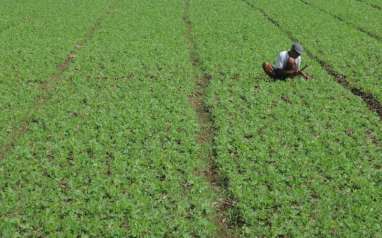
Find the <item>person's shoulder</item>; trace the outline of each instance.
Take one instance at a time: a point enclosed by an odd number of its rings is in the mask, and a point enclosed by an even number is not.
[[[281,56],[287,56],[288,55],[288,51],[282,51],[278,54]]]

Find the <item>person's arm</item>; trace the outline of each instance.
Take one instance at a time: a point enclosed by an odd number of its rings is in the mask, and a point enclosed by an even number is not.
[[[293,77],[300,76],[304,77],[305,80],[310,79],[310,76],[306,74],[306,73],[302,71],[308,67],[306,66],[301,69],[301,67],[300,69],[301,63],[300,57],[298,60],[288,59],[288,69],[284,70],[281,70],[281,73],[288,77]]]
[[[289,70],[279,69],[281,74],[288,77],[294,77],[300,74],[298,70],[293,70],[295,69]]]
[[[286,76],[284,77],[289,77],[293,78],[297,76],[300,76],[305,77],[303,78],[307,80],[310,79],[310,76],[306,74],[306,73],[301,70],[298,70],[294,69],[288,70],[278,69],[279,72],[277,72],[281,75]]]
[[[299,74],[305,78],[303,79],[309,80],[311,77],[301,70],[299,70]]]
[[[292,69],[288,70],[284,70],[284,73],[291,76],[296,76],[300,74],[300,71],[297,69]]]
[[[276,75],[281,78],[286,78],[288,77],[293,78],[299,74],[294,70],[277,69],[276,70],[275,68]]]

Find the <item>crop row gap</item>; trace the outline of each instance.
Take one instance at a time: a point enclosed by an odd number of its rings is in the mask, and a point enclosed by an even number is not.
[[[213,145],[216,132],[215,131],[214,123],[210,109],[205,103],[204,99],[207,94],[206,90],[212,77],[208,72],[199,54],[198,48],[193,36],[193,25],[189,15],[190,11],[190,0],[184,0],[184,7],[183,20],[186,27],[185,37],[187,42],[190,57],[190,61],[197,75],[195,76],[196,86],[193,93],[190,97],[190,102],[192,106],[197,114],[200,129],[197,140],[199,144],[207,150],[206,154],[200,156],[206,159],[208,164],[208,167],[204,174],[213,189],[219,196],[216,207],[216,217],[214,217],[214,222],[218,228],[218,237],[234,237],[231,231],[232,226],[226,217],[226,210],[232,206],[233,200],[225,196],[225,192],[227,185],[227,179],[223,177],[219,174],[219,168],[217,162],[217,153]]]
[[[378,5],[364,1],[365,0],[355,0],[357,1],[365,4],[373,8],[378,10],[382,10],[382,7]]]
[[[359,97],[367,104],[369,109],[377,113],[380,119],[382,119],[382,105],[375,96],[371,93],[365,92],[364,90],[353,85],[348,81],[346,75],[343,74],[335,70],[333,66],[332,66],[324,60],[320,58],[316,55],[312,53],[309,49],[306,49],[307,55],[311,58],[318,62],[323,69],[336,80],[337,84],[338,83],[346,89],[352,92],[352,94]],[[291,41],[298,41],[289,30],[284,30],[280,23],[273,18],[262,9],[256,6],[247,0],[241,0],[249,6],[255,10],[259,11],[265,18],[275,26],[282,32],[288,36]]]
[[[40,110],[45,104],[49,99],[49,92],[53,91],[56,87],[59,80],[62,75],[69,67],[73,63],[76,56],[83,47],[93,38],[95,33],[101,24],[105,17],[110,15],[113,13],[112,8],[114,8],[116,4],[116,1],[113,1],[102,15],[97,18],[91,27],[87,30],[82,38],[76,43],[71,51],[67,55],[63,62],[57,66],[56,72],[50,76],[48,80],[43,81],[40,86],[40,94],[33,103],[33,105],[23,118],[11,129],[7,143],[3,144],[0,152],[0,160],[4,159],[7,155],[16,145],[21,137],[29,130],[29,126],[33,118],[33,113]]]
[[[343,23],[355,29],[360,32],[365,34],[370,37],[378,41],[381,41],[382,39],[380,36],[375,33],[369,31],[348,21],[343,18],[324,9],[317,6],[315,6],[305,0],[298,0],[302,3],[308,6],[318,10],[326,14]]]

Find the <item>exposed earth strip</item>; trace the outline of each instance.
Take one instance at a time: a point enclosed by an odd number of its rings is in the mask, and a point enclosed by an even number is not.
[[[213,147],[215,131],[211,113],[208,107],[204,102],[208,85],[212,77],[206,70],[199,55],[196,44],[193,39],[193,26],[189,16],[190,6],[190,0],[184,0],[184,11],[183,20],[186,27],[185,37],[187,42],[191,63],[194,69],[196,85],[193,93],[190,97],[190,102],[198,117],[198,121],[200,129],[197,138],[197,142],[201,145],[202,151],[200,155],[201,159],[207,160],[208,167],[204,174],[206,178],[209,182],[213,190],[220,196],[215,206],[216,210],[216,214],[213,221],[217,226],[218,230],[217,237],[234,237],[234,236],[228,225],[229,222],[226,217],[226,211],[231,205],[231,201],[224,196],[225,190],[224,179],[220,178],[216,158],[216,152]]]
[[[376,112],[382,121],[382,105],[375,96],[371,93],[363,91],[363,89],[357,87],[351,84],[347,79],[346,75],[343,74],[335,70],[333,66],[332,66],[324,60],[320,58],[316,55],[312,53],[309,49],[305,49],[308,56],[318,62],[324,70],[336,80],[336,82],[353,93],[353,95],[360,97],[368,106],[369,110]],[[286,34],[291,41],[298,41],[296,37],[289,31],[284,29],[279,22],[274,19],[262,9],[256,6],[247,0],[241,0],[249,6],[255,10],[259,11],[265,18],[275,26],[282,32]]]
[[[49,77],[49,79],[42,82],[39,89],[40,90],[40,94],[35,100],[29,110],[21,120],[12,128],[6,143],[1,146],[0,155],[0,160],[5,159],[8,153],[14,148],[18,141],[28,130],[30,124],[33,119],[33,113],[41,109],[50,98],[50,94],[57,86],[62,75],[69,67],[73,63],[76,56],[80,51],[93,37],[95,33],[105,18],[111,15],[116,4],[116,1],[113,1],[102,15],[98,17],[92,25],[86,32],[82,38],[76,43],[71,51],[67,55],[63,62],[57,66],[56,72]]]

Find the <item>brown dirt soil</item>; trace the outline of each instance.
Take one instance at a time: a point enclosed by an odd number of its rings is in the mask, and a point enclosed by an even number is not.
[[[213,190],[218,194],[221,194],[215,205],[216,210],[216,214],[213,222],[217,225],[218,229],[217,237],[234,237],[231,230],[229,228],[229,222],[226,216],[226,212],[233,202],[224,196],[224,180],[220,177],[216,160],[216,151],[213,150],[214,136],[215,132],[212,117],[208,107],[204,102],[204,99],[206,95],[206,89],[208,86],[210,80],[212,80],[212,76],[206,71],[198,52],[196,44],[193,39],[193,30],[192,23],[189,16],[189,12],[190,4],[189,0],[184,0],[184,11],[183,20],[186,27],[185,37],[186,39],[190,57],[190,61],[193,66],[196,73],[195,77],[196,85],[194,92],[189,98],[190,103],[197,114],[200,130],[197,136],[197,142],[204,148],[206,148],[206,153],[199,156],[208,161],[208,168],[203,173],[203,174],[209,182]]]

